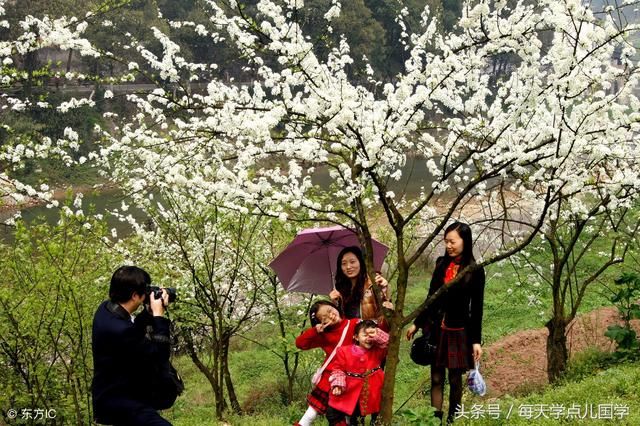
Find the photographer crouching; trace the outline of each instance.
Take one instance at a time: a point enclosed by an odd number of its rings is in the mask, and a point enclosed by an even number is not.
[[[94,316],[92,342],[94,369],[92,389],[94,416],[97,423],[121,426],[130,425],[172,425],[160,416],[156,410],[169,408],[183,389],[182,381],[169,362],[170,350],[170,320],[164,317],[166,306],[175,299],[175,290],[151,287],[151,278],[147,272],[135,266],[122,266],[115,271],[110,282],[109,299],[100,305]],[[138,315],[133,315],[143,303],[144,307]]]

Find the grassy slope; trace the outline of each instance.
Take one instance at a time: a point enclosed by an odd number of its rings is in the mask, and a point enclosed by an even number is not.
[[[281,394],[284,374],[280,360],[265,349],[243,342],[236,342],[236,349],[232,354],[232,373],[241,403],[250,414],[242,417],[230,416],[227,423],[234,425],[281,425],[292,424],[305,410],[304,396],[309,387],[309,374],[321,360],[319,351],[303,352],[302,357],[302,376],[296,390],[298,401],[290,406],[283,405]],[[527,287],[517,285],[510,265],[496,266],[487,269],[488,280],[485,297],[485,311],[483,324],[485,345],[519,330],[543,327],[548,317],[549,293],[545,286]],[[490,403],[500,404],[505,412],[508,405],[514,404],[514,411],[521,404],[566,404],[590,402],[594,404],[622,402],[629,404],[632,416],[625,419],[634,424],[640,424],[640,398],[636,394],[640,393],[640,367],[620,366],[581,381],[517,399],[506,397]],[[185,378],[187,390],[174,407],[165,413],[176,426],[214,425],[214,406],[208,382],[195,368],[187,358],[177,360],[178,368]],[[405,403],[402,410],[411,409],[423,412],[429,405],[427,382],[428,372],[426,368],[418,367],[408,359],[408,342],[403,342],[400,354],[401,358],[396,384],[395,407]],[[428,274],[414,278],[409,288],[407,299],[409,308],[415,306],[424,299],[428,281]],[[584,302],[581,312],[585,312],[608,304],[603,286],[595,284]],[[486,400],[465,394],[463,403],[489,404]],[[507,423],[474,420],[472,424],[516,424],[513,416]],[[530,288],[534,289],[539,302],[529,304]],[[268,325],[256,331],[255,339],[268,332]],[[598,400],[593,395],[593,389],[608,389],[599,394]],[[558,424],[557,419],[551,423],[543,423],[541,419],[536,419],[534,424]],[[611,271],[608,276],[616,276],[620,271]],[[400,424],[405,424],[405,420],[399,419]]]
[[[496,402],[500,407],[501,417],[496,420],[488,418],[466,419],[462,420],[459,424],[488,425],[526,425],[532,423],[538,426],[548,426],[560,424],[574,424],[589,425],[593,424],[640,425],[640,365],[628,363],[615,366],[598,372],[581,380],[569,382],[563,385],[553,388],[549,388],[541,393],[535,393],[519,398],[505,397]],[[604,411],[598,411],[600,404],[602,408],[618,406],[629,410],[627,414],[615,419],[606,419]],[[525,417],[521,412],[526,406],[537,405],[547,411],[545,416],[540,415],[541,410],[534,411],[536,418]],[[581,406],[580,413],[587,416],[583,419],[567,418],[568,409],[575,404]],[[564,411],[560,411],[562,421],[552,417],[548,410],[553,405],[564,407]],[[478,400],[477,404],[483,404],[485,411],[488,407],[486,401]],[[510,407],[513,407],[510,419],[505,419]],[[593,408],[593,419],[587,408]]]

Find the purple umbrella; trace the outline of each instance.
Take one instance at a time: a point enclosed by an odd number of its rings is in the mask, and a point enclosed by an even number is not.
[[[339,226],[323,228],[311,228],[300,231],[294,239],[269,265],[275,271],[285,290],[321,294],[329,294],[333,288],[338,254],[343,248],[351,246],[360,246],[357,235],[353,230]],[[389,248],[372,238],[374,268],[379,271]]]

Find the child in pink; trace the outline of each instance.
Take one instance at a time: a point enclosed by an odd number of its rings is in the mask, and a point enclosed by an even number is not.
[[[333,371],[329,379],[331,389],[326,417],[330,425],[341,426],[346,426],[346,415],[354,418],[372,415],[371,424],[374,423],[380,408],[384,375],[381,365],[386,356],[389,335],[378,327],[375,321],[369,320],[363,320],[356,325],[353,338],[354,344],[338,348],[335,359],[332,364]]]

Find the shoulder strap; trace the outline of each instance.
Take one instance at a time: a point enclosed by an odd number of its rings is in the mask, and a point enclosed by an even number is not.
[[[342,345],[346,336],[348,329],[351,323],[351,320],[347,320],[347,322],[344,328],[340,339],[338,343],[330,355],[322,366],[320,370],[320,374],[325,370],[334,357],[336,353],[338,348]]]

